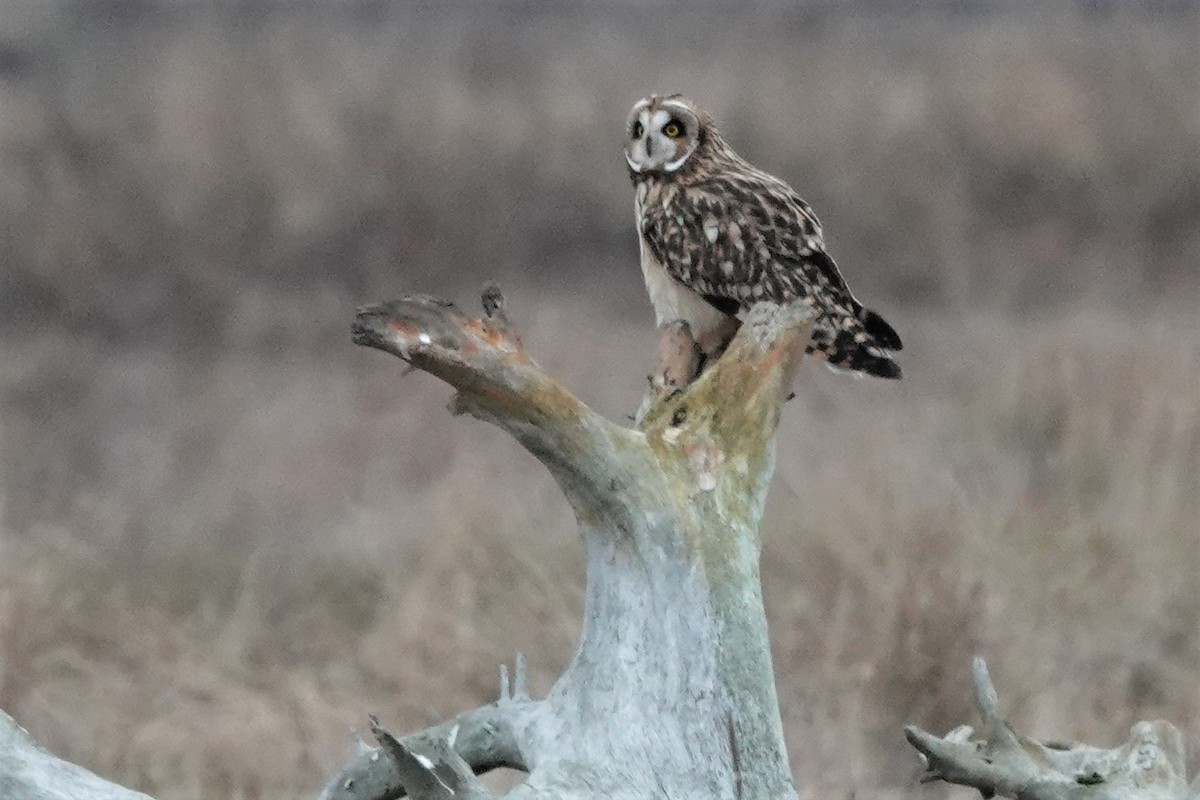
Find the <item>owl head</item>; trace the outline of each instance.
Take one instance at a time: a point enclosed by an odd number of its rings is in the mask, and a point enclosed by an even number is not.
[[[632,108],[627,122],[625,156],[630,169],[636,175],[654,174],[664,178],[679,171],[699,149],[703,148],[716,133],[712,119],[692,102],[681,95],[674,94],[665,96],[652,96],[641,100]]]

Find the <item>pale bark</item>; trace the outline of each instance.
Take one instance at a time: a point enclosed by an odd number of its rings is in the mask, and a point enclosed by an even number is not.
[[[459,781],[460,789],[462,767],[476,774],[500,767],[529,771],[530,761],[525,751],[523,732],[542,715],[542,703],[531,699],[528,694],[524,656],[517,655],[515,683],[510,687],[507,669],[502,666],[499,697],[496,702],[459,715],[448,721],[399,739],[399,744],[412,753],[422,755],[433,764],[445,762]],[[321,794],[321,800],[336,798],[386,798],[401,797],[414,778],[428,786],[431,768],[406,757],[399,759],[389,756],[388,747],[374,748],[361,745],[358,755]],[[391,737],[372,720],[372,731],[378,741]]]
[[[1016,733],[999,713],[998,698],[982,659],[975,659],[973,671],[974,698],[984,726],[978,734],[969,726],[960,726],[941,738],[909,725],[904,732],[910,743],[920,752],[927,768],[922,782],[941,781],[978,788],[985,797],[999,796],[1029,800],[1187,800],[1200,790],[1200,781],[1189,790],[1185,777],[1183,740],[1178,730],[1167,721],[1139,722],[1131,728],[1129,741],[1114,749],[1102,749],[1083,744],[1044,743]]]
[[[451,406],[506,429],[548,468],[575,510],[587,558],[584,626],[577,655],[545,699],[478,709],[459,718],[468,724],[488,713],[508,750],[520,753],[505,762],[530,773],[509,797],[635,797],[786,798],[795,796],[782,735],[759,579],[759,524],[774,463],[773,435],[787,389],[807,338],[809,312],[799,307],[755,307],[721,360],[693,382],[696,353],[686,329],[672,329],[664,340],[663,358],[636,430],[623,429],[592,412],[528,357],[505,316],[499,291],[487,291],[483,319],[472,319],[444,301],[419,295],[360,309],[354,329],[355,342],[385,350],[446,381],[458,391]],[[448,754],[446,725],[398,741],[430,765],[409,789],[414,796],[435,796],[446,787],[430,779],[434,773],[457,774],[456,758],[478,773],[498,763],[494,749],[465,747],[460,733]],[[412,757],[393,747],[394,759],[365,753],[325,791],[326,800],[396,797],[400,761],[414,769]]]
[[[102,779],[86,769],[53,756],[36,743],[11,717],[0,710],[0,797],[4,800],[153,800],[148,796],[122,787]]]

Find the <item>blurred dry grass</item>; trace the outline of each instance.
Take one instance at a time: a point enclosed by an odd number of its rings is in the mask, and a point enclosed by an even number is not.
[[[544,690],[573,652],[580,608],[580,565],[568,510],[536,463],[494,430],[444,414],[442,388],[348,344],[353,303],[416,288],[468,299],[485,276],[504,282],[531,349],[585,398],[616,419],[637,405],[654,335],[636,270],[629,192],[618,154],[621,121],[632,100],[652,90],[683,89],[711,106],[743,153],[794,181],[822,214],[846,273],[904,332],[906,381],[892,386],[804,370],[780,434],[779,473],[769,512],[764,571],[789,748],[800,779],[819,793],[920,796],[898,729],[906,720],[941,728],[968,718],[966,671],[970,653],[988,656],[1017,723],[1040,734],[1112,742],[1137,718],[1169,717],[1195,742],[1200,728],[1200,546],[1200,287],[1200,24],[1193,13],[1158,21],[1129,12],[1101,20],[1048,11],[966,18],[843,15],[765,6],[739,14],[626,5],[561,12],[357,8],[250,16],[243,8],[148,12],[107,24],[86,5],[6,2],[0,19],[0,703],[56,752],[163,798],[310,796],[349,753],[344,730],[375,710],[401,729],[492,699],[494,665],[523,648]]]

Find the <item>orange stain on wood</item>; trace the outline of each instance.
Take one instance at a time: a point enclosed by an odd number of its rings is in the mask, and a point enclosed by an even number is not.
[[[412,325],[405,321],[391,319],[386,322],[387,328],[405,338],[415,338],[419,333],[417,329]]]
[[[487,320],[477,318],[467,320],[462,326],[494,349],[508,351],[520,347],[520,339]]]

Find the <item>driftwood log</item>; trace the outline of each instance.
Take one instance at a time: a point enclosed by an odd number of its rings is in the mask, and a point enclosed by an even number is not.
[[[506,429],[548,468],[576,513],[586,555],[585,619],[577,655],[545,698],[530,697],[521,657],[511,679],[502,667],[499,700],[425,730],[397,738],[370,719],[378,747],[365,747],[323,791],[322,800],[365,800],[492,797],[475,776],[499,766],[525,771],[528,778],[505,796],[518,800],[561,798],[797,798],[782,734],[759,578],[759,525],[774,464],[773,436],[792,377],[807,341],[809,318],[803,307],[754,307],[722,358],[695,378],[698,359],[685,327],[665,332],[661,363],[633,430],[599,417],[538,366],[524,351],[497,289],[487,289],[482,318],[469,317],[447,301],[414,295],[360,309],[353,328],[356,343],[384,350],[445,381],[457,391],[450,407]],[[1025,800],[1187,798],[1178,733],[1166,723],[1142,723],[1127,746],[1106,752],[1080,745],[1062,749],[1016,736],[1000,719],[987,671],[979,661],[975,671],[976,698],[985,722],[981,737],[963,727],[940,739],[910,727],[905,733],[927,761],[929,778]],[[9,719],[0,714],[0,797],[36,800],[147,800],[47,754]]]
[[[921,782],[941,781],[976,788],[986,798],[997,796],[1027,800],[1200,800],[1200,779],[1189,789],[1185,775],[1185,750],[1182,736],[1175,727],[1166,721],[1139,722],[1131,728],[1129,740],[1117,748],[1103,749],[1083,744],[1042,742],[1016,733],[1000,714],[998,697],[983,659],[975,659],[972,675],[974,698],[983,725],[978,734],[971,726],[961,725],[940,738],[911,725],[905,728],[905,737],[919,752],[926,768]]]

